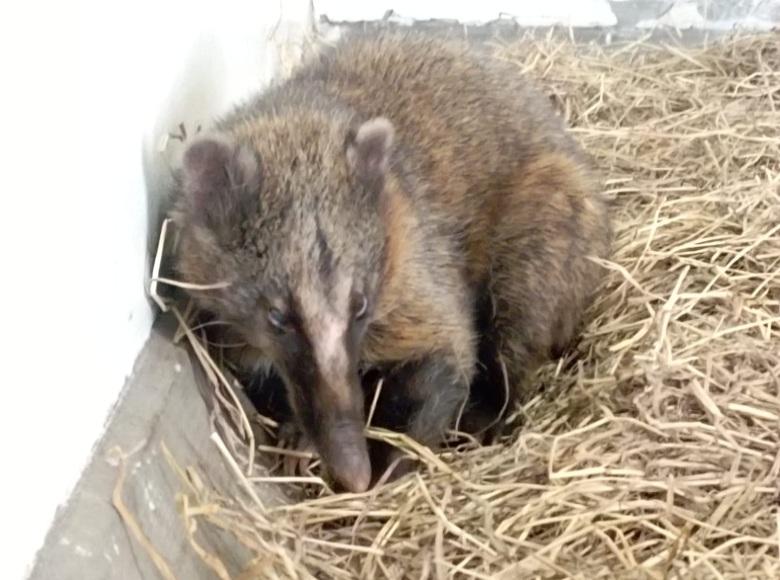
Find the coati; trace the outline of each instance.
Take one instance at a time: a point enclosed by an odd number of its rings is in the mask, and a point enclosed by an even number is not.
[[[315,446],[331,476],[347,491],[361,492],[372,484],[372,465],[364,429],[367,400],[360,376],[367,369],[378,369],[385,378],[375,423],[404,432],[425,445],[436,446],[452,426],[477,433],[487,430],[518,399],[537,367],[566,348],[575,335],[601,273],[591,257],[606,257],[610,242],[609,216],[586,158],[544,96],[508,64],[477,53],[462,43],[411,32],[384,32],[371,38],[355,34],[322,51],[287,78],[225,115],[187,147],[178,174],[174,218],[181,231],[176,267],[187,283],[223,285],[191,293],[200,306],[238,329],[261,361],[268,361],[283,382],[294,422]]]

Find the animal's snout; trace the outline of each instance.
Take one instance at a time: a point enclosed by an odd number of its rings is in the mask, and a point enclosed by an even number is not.
[[[332,477],[342,486],[349,491],[359,493],[367,490],[371,481],[371,467],[367,443],[362,423],[357,421],[342,421],[333,424],[325,429],[320,451],[327,468]]]

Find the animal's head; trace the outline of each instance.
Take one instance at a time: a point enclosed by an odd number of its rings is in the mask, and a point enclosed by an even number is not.
[[[192,292],[199,304],[239,329],[248,342],[266,353],[285,380],[291,404],[301,424],[314,443],[333,477],[349,490],[362,491],[370,485],[371,469],[364,432],[364,400],[357,369],[364,333],[375,312],[385,259],[386,243],[383,196],[393,137],[392,124],[380,117],[352,128],[327,118],[313,117],[264,123],[263,127],[201,137],[185,151],[179,178],[180,190],[175,215],[181,231],[178,255],[179,272],[186,281],[197,284],[225,283],[224,287]]]

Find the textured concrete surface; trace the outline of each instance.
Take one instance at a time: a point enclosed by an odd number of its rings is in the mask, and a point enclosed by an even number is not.
[[[157,324],[137,363],[132,377],[97,450],[68,504],[63,508],[47,538],[31,576],[35,580],[95,580],[116,579],[129,580],[159,578],[158,573],[148,555],[127,530],[110,501],[119,472],[111,450],[118,446],[123,452],[132,454],[127,461],[127,475],[121,495],[145,533],[179,579],[213,579],[213,573],[205,567],[188,543],[182,521],[176,510],[175,495],[182,490],[182,484],[160,451],[163,441],[182,467],[193,466],[203,478],[228,493],[243,493],[235,488],[235,481],[209,437],[209,424],[206,404],[199,393],[186,350],[171,343],[171,320],[166,318]],[[234,576],[248,559],[242,548],[226,535],[201,527],[197,533],[198,542],[210,552],[218,553]]]
[[[714,30],[722,31],[738,27],[746,29],[768,29],[780,25],[780,0],[530,0],[522,2],[506,0],[490,0],[461,4],[436,0],[421,2],[417,0],[388,0],[385,4],[359,2],[355,0],[314,0],[316,13],[330,23],[352,23],[384,19],[399,24],[411,24],[428,21],[436,18],[458,23],[464,26],[482,25],[499,20],[507,20],[522,26],[610,27],[621,29],[632,27],[643,28],[667,27],[683,29]]]

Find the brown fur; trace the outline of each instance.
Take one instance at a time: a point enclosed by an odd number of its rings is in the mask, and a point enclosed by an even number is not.
[[[485,343],[487,379],[472,383],[487,393],[474,393],[464,425],[478,432],[504,407],[502,373],[496,372],[499,359],[506,367],[513,401],[518,397],[538,366],[572,342],[599,277],[598,269],[587,257],[608,254],[610,233],[606,209],[585,158],[547,102],[513,67],[474,55],[466,46],[411,34],[385,34],[376,39],[352,38],[301,68],[292,78],[227,116],[216,127],[239,147],[251,150],[259,165],[256,176],[245,158],[234,173],[259,186],[245,191],[234,185],[205,227],[190,194],[184,190],[177,214],[183,233],[179,267],[190,282],[206,283],[225,278],[232,287],[197,295],[203,305],[240,326],[265,358],[284,367],[285,352],[256,311],[264,312],[279,295],[265,288],[317,283],[307,262],[328,261],[318,235],[327,238],[327,251],[338,259],[337,273],[347,263],[364,278],[371,305],[370,319],[352,354],[361,366],[383,369],[389,393],[378,416],[427,444],[436,444],[459,413],[476,373],[478,345]],[[292,405],[307,430],[307,405],[330,405],[326,399],[308,400],[291,385]],[[380,117],[390,120],[393,133],[383,132],[384,122],[369,121]],[[488,316],[479,322],[479,305],[490,304]],[[385,159],[382,139],[392,144]]]

